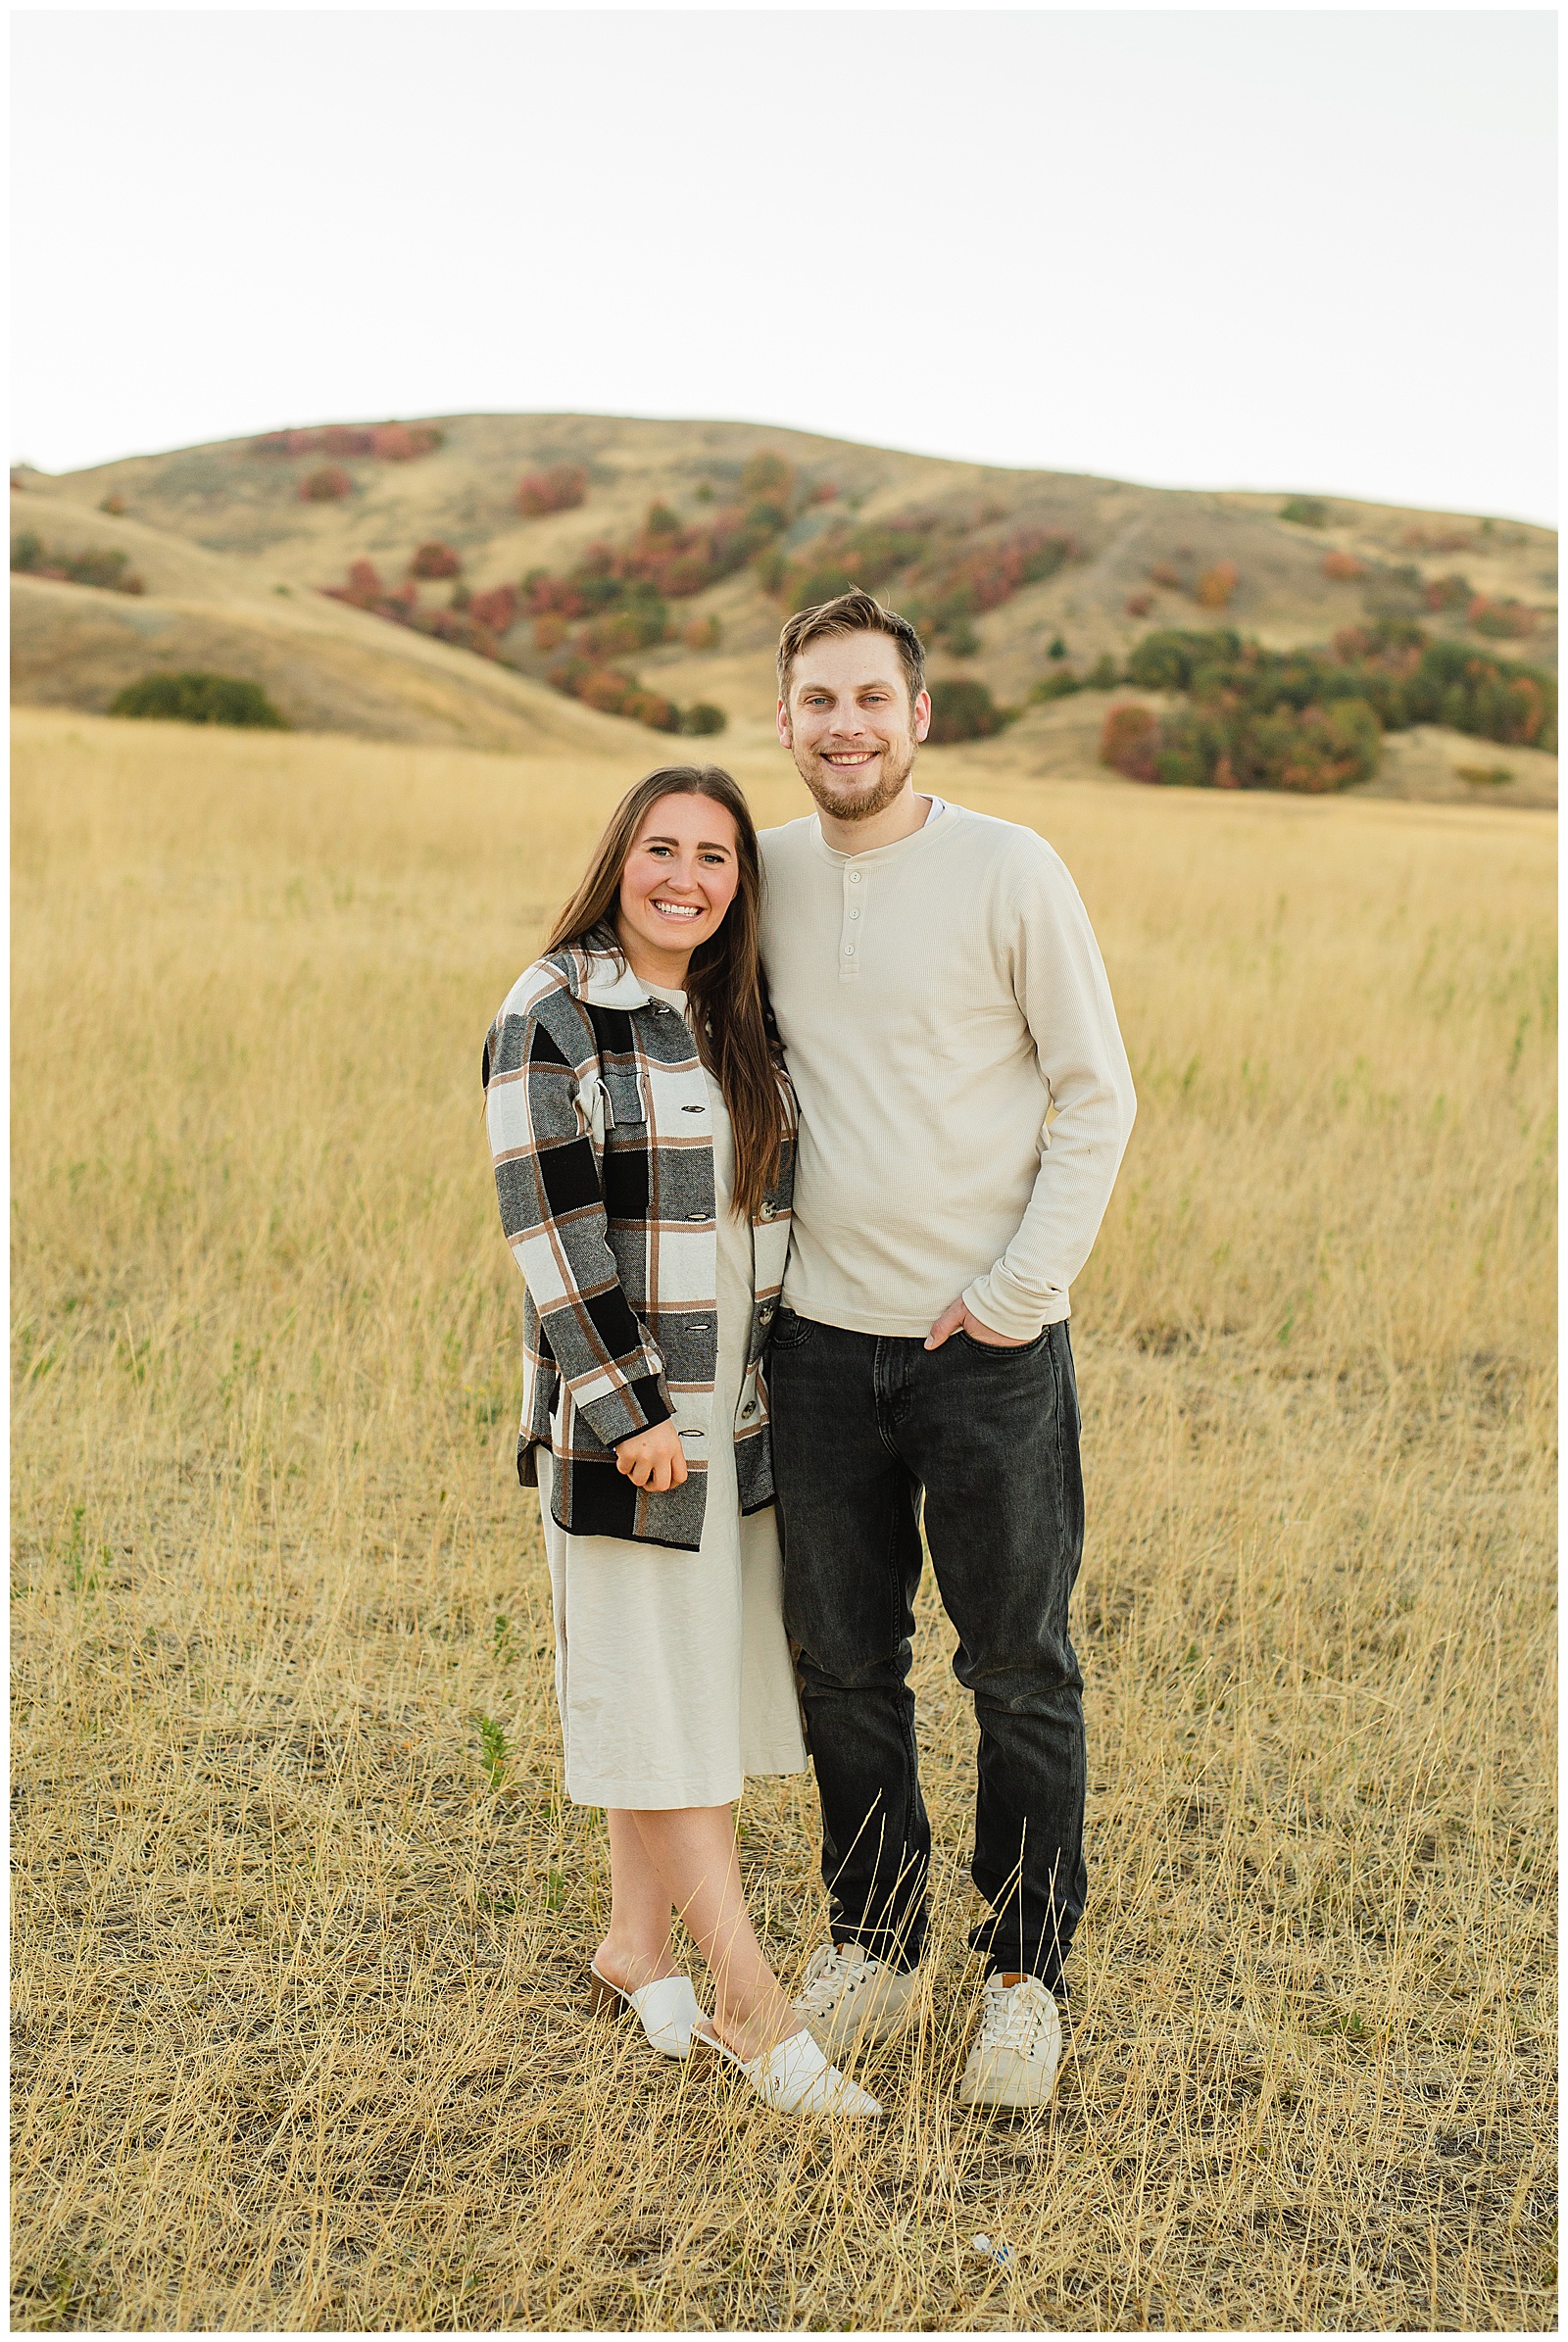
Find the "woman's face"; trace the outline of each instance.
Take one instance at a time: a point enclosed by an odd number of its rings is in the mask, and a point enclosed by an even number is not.
[[[624,864],[615,926],[633,971],[647,980],[679,984],[692,951],[719,929],[739,885],[738,842],[734,818],[726,808],[706,796],[683,794],[662,797],[650,808]]]

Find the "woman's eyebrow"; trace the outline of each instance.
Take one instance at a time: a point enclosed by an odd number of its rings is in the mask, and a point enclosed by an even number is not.
[[[677,848],[680,842],[676,837],[663,834],[653,834],[643,838],[640,843],[645,846],[660,844]],[[731,853],[735,850],[721,841],[698,840],[698,851]]]

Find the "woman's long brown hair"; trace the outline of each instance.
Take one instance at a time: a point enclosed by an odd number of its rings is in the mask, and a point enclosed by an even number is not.
[[[748,1219],[756,1217],[768,1184],[777,1175],[781,1147],[792,1126],[791,1097],[782,1076],[782,1056],[765,1006],[759,953],[761,871],[756,829],[743,793],[728,772],[711,764],[656,769],[629,791],[612,815],[578,889],[554,922],[545,950],[551,952],[566,947],[624,954],[614,924],[622,875],[628,855],[653,805],[668,795],[708,797],[731,814],[737,835],[738,890],[717,931],[692,952],[685,983],[698,1049],[719,1084],[731,1121],[735,1147],[734,1210]]]

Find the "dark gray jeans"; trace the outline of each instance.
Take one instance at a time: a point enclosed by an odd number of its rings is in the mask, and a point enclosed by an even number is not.
[[[1086,1896],[1083,1833],[1086,1771],[1081,1677],[1067,1630],[1068,1598],[1081,1562],[1084,1518],[1076,1389],[1067,1325],[1055,1324],[1023,1348],[991,1347],[958,1333],[932,1353],[918,1340],[861,1335],[804,1319],[780,1307],[768,1369],[787,1629],[799,1647],[806,1712],[823,1817],[822,1869],[834,1935],[907,1969],[918,1961],[925,1931],[930,1831],[918,1779],[910,1671],[913,1599],[921,1574],[920,1510],[944,1606],[959,1636],[954,1672],[974,1697],[979,1735],[973,1878],[992,1913],[969,1938],[995,1971],[1033,1973],[1054,1987]]]

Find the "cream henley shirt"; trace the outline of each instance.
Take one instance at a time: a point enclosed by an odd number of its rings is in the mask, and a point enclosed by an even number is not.
[[[867,1334],[921,1338],[956,1296],[994,1331],[1024,1341],[1070,1314],[1069,1288],[1093,1247],[1134,1119],[1135,1094],[1102,961],[1078,892],[1057,854],[1032,830],[935,800],[924,827],[897,843],[850,856],[828,847],[814,814],[760,834],[765,879],[761,952],[802,1114],[785,1302],[803,1317]]]

